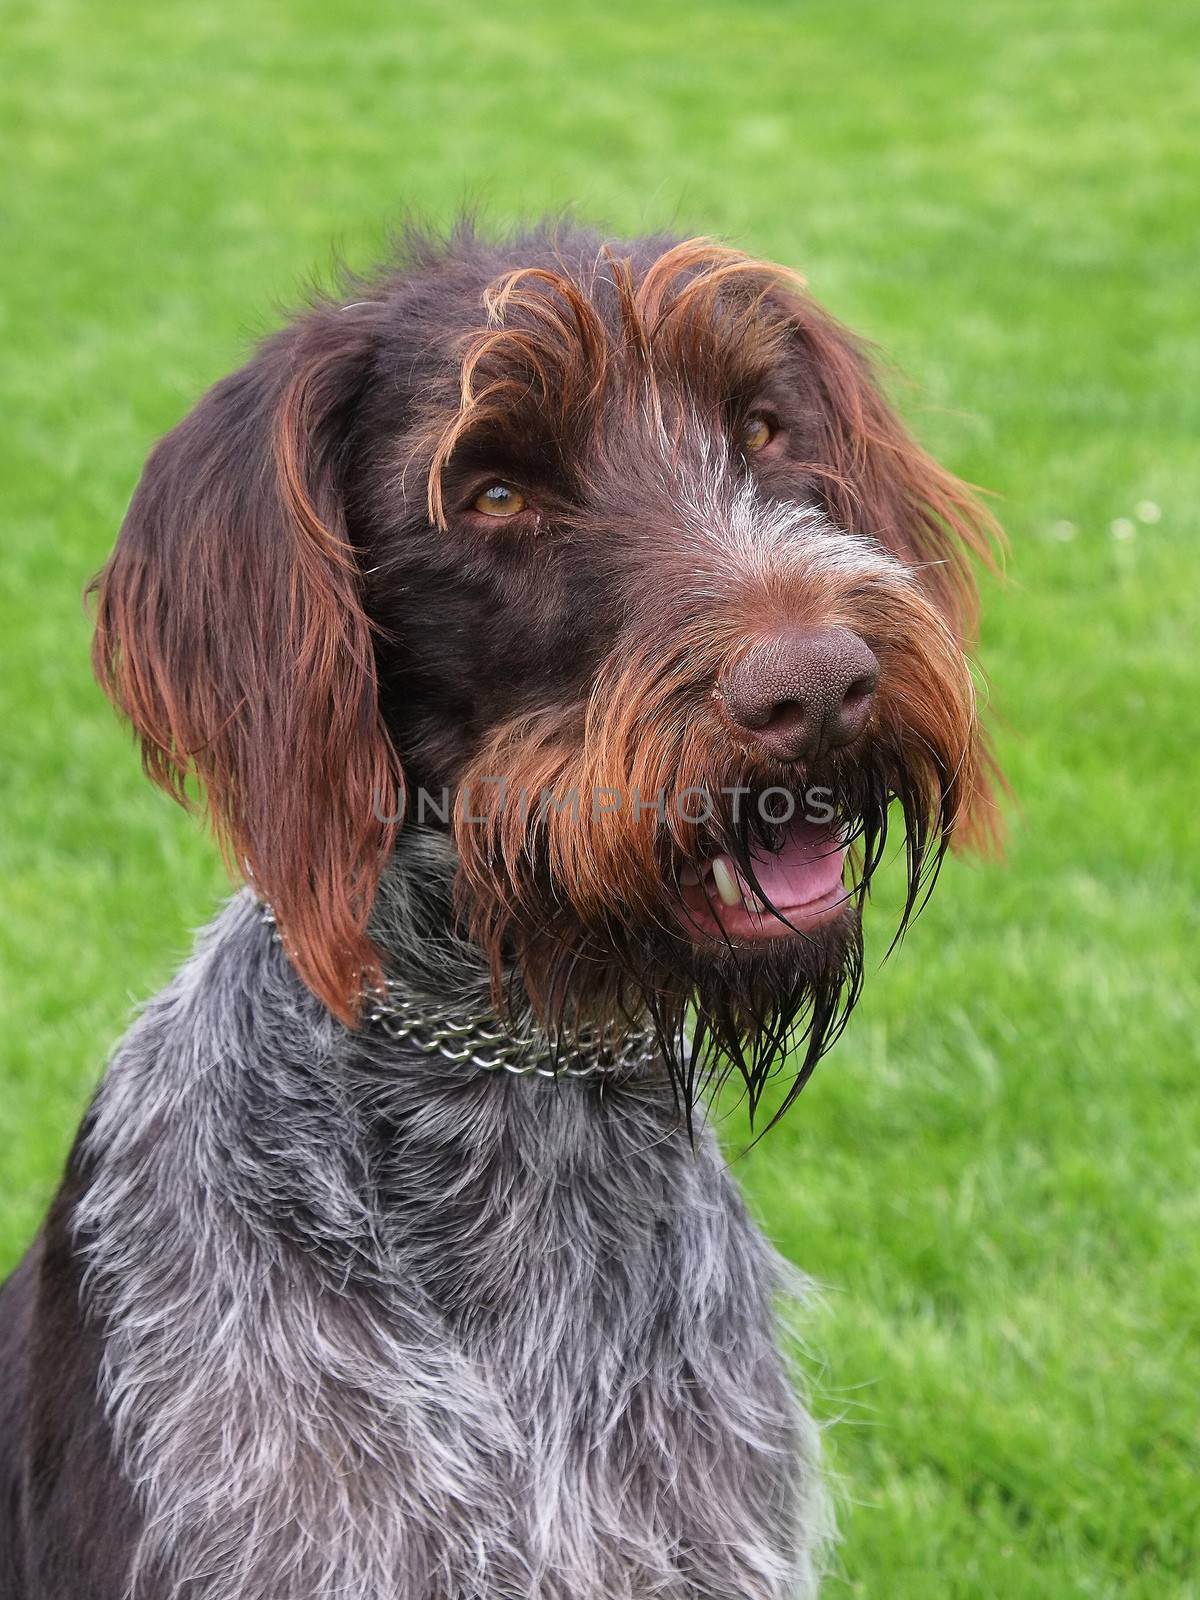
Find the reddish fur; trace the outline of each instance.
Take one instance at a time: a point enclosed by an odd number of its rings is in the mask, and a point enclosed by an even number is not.
[[[456,813],[456,838],[466,891],[463,902],[476,939],[489,951],[498,981],[506,944],[517,929],[540,928],[538,863],[546,860],[551,881],[568,888],[573,916],[599,936],[615,908],[635,917],[671,925],[674,861],[698,858],[697,832],[672,801],[693,787],[718,795],[723,785],[796,783],[796,775],[777,771],[731,728],[711,690],[750,641],[786,621],[851,629],[868,639],[885,666],[872,733],[903,753],[931,826],[949,833],[980,798],[978,733],[970,673],[954,633],[922,590],[832,576],[818,571],[767,594],[745,585],[728,596],[716,619],[649,637],[630,658],[613,663],[596,684],[579,729],[564,729],[557,712],[523,717],[496,730],[462,778],[468,802]],[[583,827],[566,811],[538,804],[547,792],[560,802],[573,791],[581,797]],[[612,789],[626,803],[592,818],[589,797]],[[662,793],[670,800],[665,823],[653,806],[632,807],[632,795],[651,802]],[[535,937],[531,968],[547,965]],[[508,780],[507,796],[486,779],[500,774]]]
[[[588,267],[518,266],[491,281],[457,340],[458,402],[417,395],[401,466],[424,472],[430,523],[448,526],[444,482],[464,445],[485,434],[497,449],[536,426],[583,485],[646,419],[678,445],[686,405],[718,426],[729,394],[787,372],[803,392],[807,459],[795,465],[836,525],[876,539],[917,573],[919,588],[854,594],[827,578],[732,589],[720,623],[646,635],[605,667],[576,727],[564,726],[561,708],[504,720],[485,734],[463,778],[501,770],[529,790],[640,786],[645,793],[744,778],[750,759],[712,705],[710,686],[737,653],[778,619],[851,627],[867,637],[885,665],[874,731],[905,757],[931,817],[959,840],[981,842],[996,830],[989,784],[994,768],[977,724],[964,650],[972,640],[978,608],[971,561],[988,559],[998,530],[967,489],[920,450],[881,397],[858,344],[809,299],[794,275],[701,239],[670,246],[642,269],[606,247]],[[148,775],[184,802],[194,775],[228,855],[273,905],[300,974],[339,1017],[354,1022],[364,987],[380,982],[380,960],[365,931],[375,889],[395,833],[375,812],[394,813],[401,771],[378,705],[376,654],[392,647],[373,633],[344,505],[338,442],[362,397],[385,294],[375,295],[354,318],[324,307],[269,343],[252,366],[213,391],[153,455],[110,563],[97,579],[96,672],[139,736]],[[496,963],[515,926],[540,937],[535,863],[548,870],[582,926],[598,929],[618,908],[664,918],[673,851],[688,854],[689,831],[618,813],[583,827],[525,822],[513,809],[458,833],[466,914]]]
[[[378,715],[372,640],[337,492],[319,445],[324,416],[341,401],[345,377],[341,350],[316,343],[283,363],[269,395],[239,414],[237,392],[217,390],[155,451],[112,557],[93,585],[98,598],[94,658],[97,675],[140,737],[147,775],[185,804],[192,775],[199,779],[211,821],[231,864],[245,873],[273,905],[299,972],[336,1015],[353,1021],[362,988],[380,981],[379,956],[366,936],[366,921],[395,830],[375,817],[394,814],[399,767]]]

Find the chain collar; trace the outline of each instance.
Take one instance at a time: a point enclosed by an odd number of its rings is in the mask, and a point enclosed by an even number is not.
[[[389,981],[386,999],[372,998],[366,1019],[392,1038],[405,1042],[427,1054],[436,1054],[453,1063],[488,1072],[506,1072],[516,1076],[552,1078],[626,1077],[652,1065],[660,1056],[652,1034],[642,1030],[611,1047],[586,1038],[556,1046],[531,1020],[502,1024],[491,1011],[483,1008],[471,1011],[422,996],[407,994]]]
[[[388,980],[384,994],[369,993],[363,1019],[389,1037],[425,1053],[480,1071],[550,1079],[627,1078],[655,1065],[661,1058],[656,1036],[648,1029],[639,1029],[612,1046],[586,1036],[556,1046],[530,1017],[505,1024],[487,1006],[463,1007],[411,992],[394,980]],[[274,942],[283,944],[271,906],[262,905],[262,922],[272,927]]]

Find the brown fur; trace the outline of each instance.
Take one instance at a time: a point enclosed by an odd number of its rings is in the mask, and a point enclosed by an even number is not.
[[[790,619],[851,628],[868,639],[886,668],[871,733],[880,752],[870,779],[903,799],[916,880],[949,838],[982,842],[994,829],[990,757],[977,723],[966,656],[978,616],[972,561],[989,558],[997,528],[968,490],[917,447],[881,396],[860,346],[809,299],[795,275],[701,239],[596,247],[572,234],[505,251],[467,242],[443,256],[420,245],[408,270],[356,287],[352,306],[319,305],[204,400],[152,455],[113,556],[99,579],[95,662],[102,682],[135,727],[150,777],[185,802],[194,776],[230,858],[273,905],[302,977],[348,1023],[382,970],[366,929],[376,883],[393,843],[400,749],[419,774],[474,791],[481,776],[500,771],[531,794],[605,785],[644,792],[779,777],[733,738],[710,698],[713,681],[756,638]],[[499,971],[515,952],[533,997],[561,1012],[591,988],[611,1008],[629,976],[596,978],[620,911],[641,919],[647,941],[668,926],[678,868],[714,843],[686,826],[618,811],[582,828],[473,795],[495,814],[457,829],[464,917]],[[815,501],[842,530],[878,540],[917,576],[906,591],[827,579],[752,582],[714,575],[724,597],[717,614],[678,614],[664,598],[685,590],[692,573],[671,542],[671,511],[639,457],[639,439],[666,437],[682,462],[689,417],[725,434],[763,393],[789,410],[786,450],[761,466],[766,493]],[[451,631],[457,625],[452,573],[506,596],[517,631],[525,614],[548,659],[568,659],[553,595],[569,595],[569,541],[592,540],[575,582],[619,557],[613,510],[592,510],[625,484],[632,524],[646,526],[647,607],[610,643],[583,637],[569,671],[474,708],[467,669],[443,687],[451,719],[420,703],[438,659],[410,618],[424,581]],[[458,507],[475,462],[546,485],[545,509],[513,526],[476,526]],[[532,536],[559,578],[543,598],[515,577]],[[639,964],[639,982],[663,985],[666,960]]]
[[[98,596],[94,658],[98,677],[140,736],[146,773],[177,799],[188,804],[190,776],[198,778],[215,828],[234,869],[244,872],[276,908],[305,981],[342,1018],[354,1017],[363,985],[379,981],[379,959],[365,937],[366,921],[394,831],[375,817],[394,814],[399,767],[378,713],[373,639],[361,599],[361,582],[322,438],[329,420],[345,402],[354,351],[304,339],[287,362],[267,356],[253,394],[230,397],[246,407],[241,430],[211,395],[159,446],[147,467],[113,557],[93,585]]]

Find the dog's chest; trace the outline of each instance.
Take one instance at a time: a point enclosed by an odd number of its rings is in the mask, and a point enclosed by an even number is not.
[[[601,1093],[581,1085],[511,1082],[451,1091],[437,1116],[403,1114],[376,1131],[375,1175],[389,1260],[422,1325],[434,1328],[485,1390],[487,1413],[497,1430],[454,1525],[479,1533],[478,1505],[491,1503],[494,1570],[477,1592],[506,1595],[499,1574],[510,1569],[511,1594],[546,1597],[793,1595],[803,1429],[775,1344],[770,1300],[777,1287],[775,1258],[750,1222],[710,1135],[688,1143],[669,1100],[649,1090]],[[448,1594],[475,1594],[462,1576]]]
[[[770,1307],[776,1260],[750,1223],[707,1135],[692,1150],[667,1107],[645,1091],[607,1098],[581,1086],[519,1082],[471,1084],[413,1071],[385,1083],[372,1063],[357,1078],[275,1055],[219,1059],[179,1036],[153,1008],[119,1054],[97,1107],[95,1179],[78,1218],[96,1310],[105,1330],[105,1396],[118,1445],[139,1485],[146,1516],[133,1595],[236,1600],[643,1600],[769,1600],[807,1592],[808,1424],[795,1405],[774,1343]]]

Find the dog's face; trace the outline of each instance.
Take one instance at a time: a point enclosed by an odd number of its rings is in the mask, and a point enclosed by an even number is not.
[[[911,911],[952,836],[987,827],[986,770],[965,652],[975,612],[967,552],[985,550],[991,527],[964,489],[919,451],[884,404],[855,345],[782,271],[702,242],[609,248],[576,233],[495,250],[465,239],[300,320],[209,396],[153,455],[101,587],[97,657],[104,679],[141,734],[150,773],[177,791],[194,768],[232,853],[272,902],[304,978],[345,1018],[379,969],[364,930],[403,789],[408,825],[450,828],[458,848],[460,916],[499,974],[515,966],[547,1020],[612,1019],[648,1005],[669,1040],[692,1005],[702,1032],[757,1085],[790,1029],[808,1029],[807,1072],[855,996],[860,965],[859,914],[894,806],[904,821]]]

